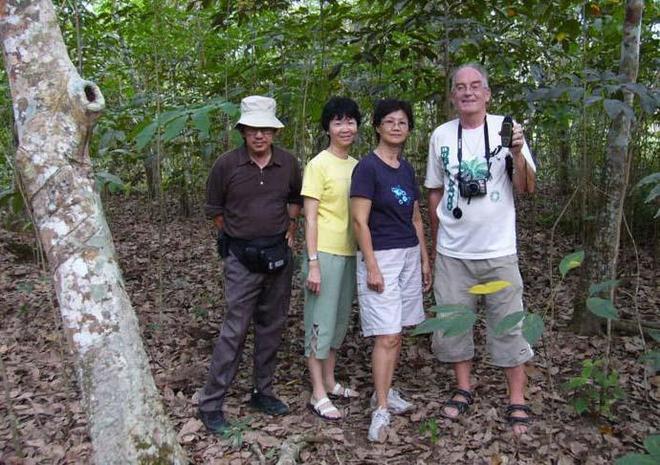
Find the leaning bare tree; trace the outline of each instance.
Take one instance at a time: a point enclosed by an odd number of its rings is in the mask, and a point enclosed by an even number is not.
[[[606,197],[598,214],[594,234],[590,234],[586,250],[583,285],[581,293],[585,298],[579,299],[575,309],[574,324],[581,334],[592,334],[598,332],[602,320],[586,310],[584,303],[590,283],[616,278],[624,201],[628,186],[631,157],[629,146],[632,116],[622,108],[615,117],[609,130],[606,159],[601,186],[601,190]],[[638,74],[641,25],[644,0],[627,0],[624,19],[620,67],[620,74],[625,78],[625,82],[635,83]],[[634,94],[623,88],[623,101],[628,107],[632,107]]]
[[[16,155],[16,165],[53,278],[64,327],[74,355],[93,446],[94,462],[98,464],[182,464],[187,462],[165,412],[150,371],[147,357],[141,340],[137,319],[127,295],[99,197],[95,191],[88,146],[93,126],[104,106],[103,96],[96,84],[81,79],[68,57],[51,0],[0,0],[0,33],[6,70],[10,86],[19,144]]]

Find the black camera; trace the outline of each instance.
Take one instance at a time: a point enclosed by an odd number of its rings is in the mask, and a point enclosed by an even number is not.
[[[509,149],[512,145],[513,131],[513,121],[511,116],[506,115],[502,123],[500,132],[501,140],[501,146]]]
[[[475,179],[467,181],[463,180],[459,180],[458,187],[459,185],[459,192],[462,197],[467,198],[486,195],[487,193],[486,179]]]

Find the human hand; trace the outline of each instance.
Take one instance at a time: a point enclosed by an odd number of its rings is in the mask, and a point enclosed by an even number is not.
[[[286,233],[285,236],[286,241],[289,248],[293,248],[295,238],[296,234],[297,222],[295,221],[290,221],[290,223]]]
[[[524,135],[522,126],[516,123],[515,123],[513,127],[512,140],[510,151],[515,156],[520,156],[522,153],[522,149],[524,142]]]
[[[430,263],[428,260],[423,260],[421,265],[422,269],[422,276],[423,292],[427,292],[431,289],[432,285],[432,273]]]
[[[385,286],[384,279],[377,265],[375,268],[367,270],[367,284],[368,288],[375,291],[379,293],[383,293]]]
[[[320,294],[321,277],[320,272],[320,268],[318,260],[314,260],[309,263],[309,270],[307,274],[306,285],[310,292],[316,294]]]

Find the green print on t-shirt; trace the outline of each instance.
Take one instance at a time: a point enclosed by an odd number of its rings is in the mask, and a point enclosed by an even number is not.
[[[482,160],[478,159],[474,159],[470,160],[461,162],[461,175],[463,179],[467,181],[471,180],[480,179],[488,179],[488,166],[486,162]],[[458,168],[456,165],[456,169],[458,172]]]

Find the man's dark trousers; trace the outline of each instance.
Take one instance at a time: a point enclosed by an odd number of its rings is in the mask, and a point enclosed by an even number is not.
[[[290,302],[293,261],[290,250],[288,264],[279,272],[272,274],[253,273],[246,269],[231,252],[224,260],[224,268],[226,311],[223,325],[214,349],[207,383],[200,394],[200,410],[207,412],[220,410],[229,387],[235,376],[240,362],[241,355],[251,320],[254,320],[255,333],[254,364],[254,386],[258,392],[272,396],[272,383],[276,365],[276,356],[285,324]]]

